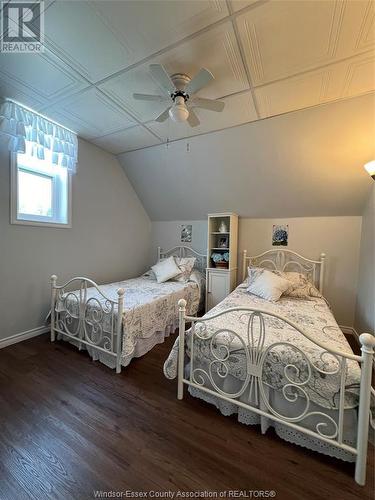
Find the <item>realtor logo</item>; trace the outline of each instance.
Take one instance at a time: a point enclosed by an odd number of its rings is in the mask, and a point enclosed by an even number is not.
[[[1,2],[1,18],[0,35],[1,39],[0,48],[0,52],[11,53],[39,53],[44,51],[43,41],[44,35],[44,1],[34,2],[12,1],[14,2]]]

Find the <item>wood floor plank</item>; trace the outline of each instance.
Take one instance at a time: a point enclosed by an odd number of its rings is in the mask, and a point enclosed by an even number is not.
[[[51,345],[46,334],[0,350],[0,500],[47,499],[94,499],[94,490],[173,491],[275,490],[277,499],[299,500],[338,498],[343,500],[372,499],[374,488],[374,449],[370,447],[367,485],[361,488],[352,479],[355,466],[281,441],[271,429],[263,436],[258,427],[241,425],[232,417],[224,417],[211,405],[187,395],[183,401],[176,400],[176,383],[163,378],[162,366],[174,340],[174,336],[142,358],[134,361],[119,375],[97,362],[92,362],[86,352],[79,352],[67,343],[59,342]]]

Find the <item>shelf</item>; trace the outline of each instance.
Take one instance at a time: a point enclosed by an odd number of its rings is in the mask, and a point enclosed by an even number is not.
[[[224,250],[228,251],[229,249],[229,247],[218,247],[214,248],[216,247],[211,247],[211,250]]]
[[[231,233],[229,232],[223,232],[218,231],[214,232],[211,232],[211,234],[216,235],[228,235]]]
[[[221,268],[209,266],[207,269],[214,270],[218,272],[225,272],[223,271],[227,272],[229,271],[229,267],[227,268]]]

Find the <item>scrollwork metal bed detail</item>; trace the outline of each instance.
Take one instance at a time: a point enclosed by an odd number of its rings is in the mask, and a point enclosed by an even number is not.
[[[105,295],[94,281],[84,277],[77,277],[73,278],[61,286],[57,286],[57,276],[53,275],[51,279],[51,341],[54,342],[58,333],[70,339],[78,342],[78,347],[81,351],[82,345],[89,346],[95,350],[101,351],[116,358],[116,373],[121,373],[122,322],[125,289],[121,288],[117,289],[118,301],[112,300]],[[88,285],[95,288],[104,300],[104,305],[95,297],[87,297]],[[72,287],[76,291],[71,291],[67,289]]]
[[[179,302],[179,337],[177,373],[178,379],[177,398],[183,399],[185,385],[259,415],[328,444],[346,451],[354,455],[356,460],[355,475],[356,482],[361,485],[365,485],[369,425],[370,421],[370,405],[372,365],[375,346],[375,336],[364,332],[360,337],[361,347],[361,356],[333,348],[319,341],[293,321],[268,310],[249,307],[232,307],[201,318],[186,315],[186,302],[182,298]],[[288,410],[283,413],[274,407],[268,392],[269,386],[265,380],[265,366],[271,356],[277,356],[280,349],[285,349],[295,354],[283,366],[283,384],[279,391],[282,397],[291,405],[298,401],[304,403],[294,413]],[[358,363],[361,368],[359,394],[357,427],[356,431],[357,439],[354,445],[345,443],[344,436],[345,403],[346,381],[349,363]],[[285,270],[285,263],[289,261],[295,262],[297,255],[299,264],[303,265],[306,272],[311,272],[320,290],[323,290],[324,268],[324,253],[319,261],[312,261],[292,252],[279,250],[264,253],[255,257],[248,257],[244,251],[243,273],[249,262],[270,262],[274,268]],[[338,377],[339,387],[335,417],[322,407],[320,412],[311,402],[307,388],[314,370],[324,377],[334,376]],[[286,324],[320,349],[320,364],[295,345],[283,341],[267,344],[267,324],[271,321],[278,321]],[[230,361],[232,352],[244,352],[245,364],[245,372],[233,390],[229,390],[230,384],[225,383],[230,374]],[[210,327],[211,321],[234,313],[238,314],[238,321],[244,322],[247,338],[238,334],[235,329],[223,327],[218,329]],[[198,349],[205,352],[205,362],[199,362]],[[228,343],[223,342],[224,334],[232,340]],[[186,323],[192,324],[189,332],[185,332]],[[308,418],[310,422],[309,426],[302,425]],[[323,363],[330,359],[329,368]]]
[[[94,281],[85,277],[74,277],[62,285],[57,285],[57,275],[52,275],[51,280],[51,342],[55,341],[58,334],[77,345],[80,351],[83,347],[91,349],[95,359],[100,352],[115,358],[116,373],[120,373],[124,332],[123,321],[125,295],[126,291],[122,288],[117,288],[117,300],[108,297]],[[178,246],[165,251],[158,247],[158,260],[171,256],[180,257],[194,256],[197,260],[194,267],[201,271],[205,270],[206,264],[206,256],[187,246]],[[94,288],[97,293],[97,297],[88,294],[88,290]],[[179,317],[176,309],[176,323]]]
[[[306,258],[294,251],[287,249],[271,249],[255,256],[247,256],[247,250],[243,250],[242,271],[242,279],[245,280],[247,273],[247,268],[249,265],[253,266],[262,267],[285,272],[294,271],[304,274],[323,294],[324,284],[325,262],[326,256],[325,252],[320,254],[320,260],[313,260]]]

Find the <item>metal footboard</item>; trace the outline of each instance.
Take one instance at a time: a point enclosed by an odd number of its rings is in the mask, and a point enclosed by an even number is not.
[[[333,349],[317,340],[293,322],[284,317],[265,310],[242,307],[230,308],[205,318],[186,316],[186,300],[180,299],[179,306],[178,399],[183,399],[184,384],[253,412],[353,454],[356,460],[355,479],[358,484],[365,485],[368,438],[370,415],[371,375],[375,343],[375,336],[365,333],[360,336],[361,348],[361,356]],[[356,361],[361,367],[358,409],[357,442],[352,446],[346,443],[344,438],[345,400],[347,388],[346,383],[349,362],[353,366]],[[283,321],[321,349],[320,359],[313,359],[299,347],[287,342],[267,343],[267,321]],[[275,409],[267,396],[267,387],[265,370],[272,357],[280,359],[280,352],[283,352],[283,363],[281,364],[278,391],[291,407],[298,401],[303,403],[303,408],[287,414]],[[335,419],[328,411],[317,411],[311,400],[311,387],[314,387],[313,377],[335,377],[337,388],[335,403]],[[230,374],[232,356],[240,351],[243,358],[243,371],[235,389],[230,391],[224,382]],[[231,328],[216,328],[209,323],[216,318],[227,315],[236,312],[242,323],[241,327],[247,334],[241,336]],[[201,353],[205,353],[205,362],[198,362],[197,352],[198,346]],[[187,337],[185,331],[186,322],[191,323],[191,328]],[[314,424],[309,428],[303,424],[307,419]],[[358,391],[355,397],[358,402]],[[187,357],[190,362],[185,364]]]
[[[57,285],[57,276],[53,275],[51,279],[51,341],[55,342],[56,334],[60,334],[77,343],[79,350],[84,346],[92,349],[95,353],[101,352],[114,357],[116,361],[116,373],[121,373],[122,333],[122,319],[124,304],[124,296],[125,290],[121,288],[117,289],[118,301],[109,298],[103,293],[95,282],[85,277],[74,277],[63,285]],[[93,297],[90,292],[94,289],[98,293]]]

